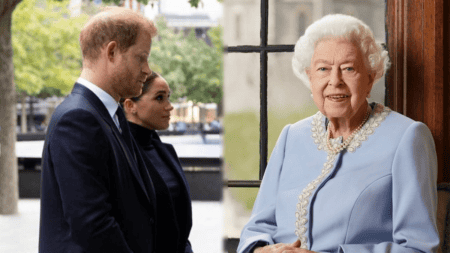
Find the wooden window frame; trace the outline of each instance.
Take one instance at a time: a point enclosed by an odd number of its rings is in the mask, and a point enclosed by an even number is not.
[[[445,182],[450,182],[450,152],[449,139],[450,131],[449,126],[450,121],[449,106],[450,97],[449,90],[450,58],[449,51],[450,45],[449,41],[450,3],[446,0],[386,0],[386,26],[388,50],[392,65],[386,76],[386,106],[415,120],[423,122],[429,127],[434,138],[438,162],[438,183]]]

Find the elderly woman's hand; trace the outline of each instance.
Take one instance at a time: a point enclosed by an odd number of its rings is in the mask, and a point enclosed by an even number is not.
[[[297,241],[291,244],[281,243],[271,245],[267,245],[263,247],[258,247],[252,252],[257,253],[313,253],[315,252],[311,251],[305,249],[301,249],[300,247],[301,243],[298,239]]]

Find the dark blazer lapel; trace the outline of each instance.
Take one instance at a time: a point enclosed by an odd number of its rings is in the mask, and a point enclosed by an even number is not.
[[[98,113],[111,129],[114,135],[118,141],[122,149],[133,174],[136,178],[148,199],[152,203],[154,203],[155,198],[149,198],[149,194],[147,191],[142,178],[139,171],[138,165],[134,158],[134,156],[129,149],[125,141],[122,137],[118,129],[112,119],[108,111],[104,105],[98,97],[90,90],[79,83],[75,83],[72,93],[76,93],[81,95],[87,99],[94,108],[93,112]],[[154,191],[152,194],[154,195]]]
[[[183,188],[186,189],[186,193],[189,197],[189,189],[188,184],[183,172],[181,164],[180,164],[177,156],[175,151],[171,145],[169,144],[162,143],[156,142],[152,142],[155,147],[157,151],[161,156],[161,157],[166,163],[176,174],[179,179],[183,182],[184,186]],[[173,152],[170,152],[169,148],[173,150]]]

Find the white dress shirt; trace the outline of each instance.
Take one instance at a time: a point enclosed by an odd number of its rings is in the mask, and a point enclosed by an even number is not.
[[[93,83],[83,78],[79,77],[76,82],[84,86],[94,93],[100,100],[105,106],[108,112],[119,130],[120,131],[121,130],[118,118],[116,114],[119,105],[118,104],[112,96]]]

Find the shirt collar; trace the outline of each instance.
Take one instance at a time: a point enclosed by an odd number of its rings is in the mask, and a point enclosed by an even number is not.
[[[118,108],[118,104],[112,96],[93,83],[83,78],[79,77],[77,81],[80,85],[81,84],[87,88],[91,91],[99,98],[106,108],[112,119],[114,120],[114,115],[115,115]]]

